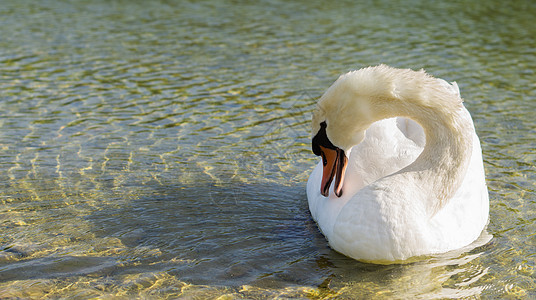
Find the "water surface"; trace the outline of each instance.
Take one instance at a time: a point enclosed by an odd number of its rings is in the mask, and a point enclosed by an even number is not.
[[[536,105],[535,4],[527,1],[445,1],[433,5],[425,1],[346,1],[328,4],[320,1],[263,1],[256,3],[236,1],[4,1],[0,7],[0,227],[0,295],[7,297],[91,298],[100,297],[246,297],[348,298],[536,297],[536,256],[535,133]],[[317,159],[310,151],[309,121],[316,99],[344,71],[381,63],[415,69],[425,68],[431,74],[458,83],[481,139],[490,195],[490,243],[467,252],[430,257],[412,264],[379,266],[354,261],[331,250],[309,215],[304,185]]]

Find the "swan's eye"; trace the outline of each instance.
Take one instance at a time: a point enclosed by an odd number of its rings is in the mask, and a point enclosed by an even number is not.
[[[325,155],[324,152],[321,151],[321,155],[324,168],[327,164],[327,160]]]

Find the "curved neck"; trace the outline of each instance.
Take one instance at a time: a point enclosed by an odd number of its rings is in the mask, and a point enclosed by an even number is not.
[[[464,179],[471,156],[474,130],[470,115],[461,102],[454,109],[440,106],[427,106],[409,102],[403,102],[395,106],[391,101],[388,108],[382,109],[385,117],[391,117],[400,116],[409,118],[417,122],[423,127],[426,137],[426,144],[421,154],[413,163],[396,173],[411,177],[411,181],[426,194],[426,205],[432,214],[445,205],[458,189]]]

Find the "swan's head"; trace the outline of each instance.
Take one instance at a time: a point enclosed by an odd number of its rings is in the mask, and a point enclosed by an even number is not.
[[[371,69],[362,69],[341,75],[322,96],[319,100],[312,119],[312,149],[315,154],[322,157],[323,165],[323,175],[321,185],[321,194],[327,197],[331,183],[335,179],[334,192],[339,198],[342,194],[345,171],[349,155],[352,147],[358,144],[364,139],[366,129],[375,121],[382,118],[378,112],[376,103],[383,99],[382,91],[378,86],[378,82],[382,82],[380,75],[373,72],[364,72]]]

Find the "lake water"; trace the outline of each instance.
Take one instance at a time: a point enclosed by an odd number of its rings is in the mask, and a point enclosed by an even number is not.
[[[536,44],[536,3],[529,1],[356,1],[117,1],[6,1],[0,7],[0,298],[105,298],[158,297],[217,298],[355,298],[536,297],[536,152]],[[374,265],[357,262],[331,250],[309,215],[305,190],[308,175],[319,159],[310,152],[310,115],[317,98],[342,72],[380,63],[415,69],[425,68],[430,74],[458,83],[481,139],[490,197],[490,242],[468,252],[429,257],[415,263],[400,265]]]

